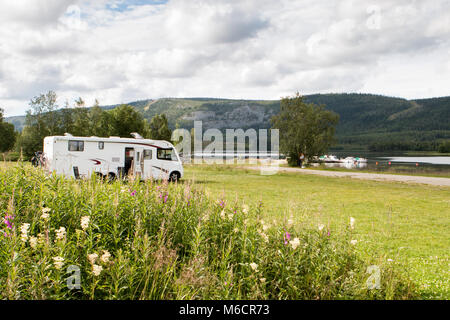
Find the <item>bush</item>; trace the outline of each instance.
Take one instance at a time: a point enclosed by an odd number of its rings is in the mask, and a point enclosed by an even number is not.
[[[3,214],[0,241],[0,299],[374,299],[401,299],[414,297],[412,283],[391,265],[379,265],[381,272],[381,289],[371,290],[367,288],[367,264],[359,258],[351,241],[351,229],[343,234],[336,234],[331,230],[312,230],[296,228],[290,224],[270,224],[263,220],[263,204],[253,207],[211,199],[188,182],[176,184],[136,181],[107,183],[94,177],[80,181],[45,175],[38,169],[20,165],[0,170],[0,209]],[[77,283],[76,270],[81,274],[79,289],[67,285]]]
[[[440,144],[438,148],[438,152],[443,153],[450,153],[450,141],[445,141]]]

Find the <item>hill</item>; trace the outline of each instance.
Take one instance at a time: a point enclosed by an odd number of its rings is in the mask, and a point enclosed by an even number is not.
[[[340,114],[340,121],[336,132],[340,147],[364,147],[371,146],[376,149],[381,146],[393,149],[426,150],[435,150],[437,144],[446,139],[450,139],[450,97],[412,100],[368,94],[316,94],[304,96],[306,101],[317,104],[324,104],[326,108]],[[212,128],[224,129],[229,128],[270,128],[270,118],[279,112],[280,106],[279,100],[240,100],[209,98],[165,98],[156,100],[144,100],[127,103],[137,109],[145,118],[150,119],[157,114],[164,113],[168,118],[170,127],[175,128],[176,124],[187,129],[192,129],[194,120],[203,120],[203,129]],[[14,124],[17,130],[22,129],[24,117],[12,117],[5,119]],[[116,105],[112,105],[102,107],[109,110]]]

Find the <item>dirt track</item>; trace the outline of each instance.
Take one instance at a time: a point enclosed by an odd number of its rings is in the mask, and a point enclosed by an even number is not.
[[[309,174],[333,177],[348,177],[358,179],[372,180],[379,181],[388,181],[410,183],[425,184],[439,186],[443,186],[450,187],[450,178],[431,177],[388,174],[353,172],[331,171],[320,170],[302,169],[298,168],[278,167],[279,172],[291,172],[303,174]],[[247,169],[260,170],[260,167],[244,167]],[[267,170],[273,170],[272,168]]]

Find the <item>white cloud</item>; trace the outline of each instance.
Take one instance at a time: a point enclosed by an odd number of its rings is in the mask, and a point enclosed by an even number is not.
[[[24,114],[31,98],[48,90],[58,91],[60,105],[81,96],[90,104],[97,97],[103,105],[148,98],[194,96],[265,99],[276,99],[298,91],[305,94],[320,92],[364,92],[385,94],[411,98],[450,95],[446,84],[450,82],[450,13],[448,0],[424,1],[393,0],[371,1],[338,0],[332,1],[206,0],[155,2],[156,4],[137,5],[135,1],[96,1],[78,0],[0,1],[0,106],[6,109],[6,115]]]

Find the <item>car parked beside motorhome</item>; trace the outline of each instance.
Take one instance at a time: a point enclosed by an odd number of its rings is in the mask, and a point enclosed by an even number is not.
[[[124,177],[130,174],[143,179],[168,179],[172,181],[179,180],[183,175],[183,167],[177,152],[173,145],[168,141],[144,139],[136,133],[132,134],[134,138],[109,137],[109,138],[73,136],[67,133],[63,136],[53,136],[45,137],[43,149],[44,166],[48,172],[77,178],[88,177],[93,173],[112,179],[119,177]]]

